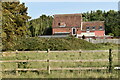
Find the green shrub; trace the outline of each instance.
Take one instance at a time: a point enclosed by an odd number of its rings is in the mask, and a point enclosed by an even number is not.
[[[86,49],[90,50],[91,49],[95,49],[100,48],[100,46],[95,44],[90,43],[84,40],[72,37],[60,38],[45,38],[33,37],[30,37],[26,38],[20,38],[16,40],[14,40],[14,45],[10,47],[5,48],[4,50],[18,50],[22,51],[20,50],[24,51],[37,50],[48,50],[46,49],[55,50],[75,50]],[[7,44],[3,46],[5,46],[9,44],[5,43]]]

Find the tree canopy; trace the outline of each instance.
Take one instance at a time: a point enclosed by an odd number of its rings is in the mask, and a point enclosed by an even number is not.
[[[35,36],[44,35],[48,35],[52,34],[52,23],[53,17],[51,16],[41,15],[43,16],[38,17],[40,18],[34,19],[32,20],[27,23],[28,24],[28,28],[30,36],[35,37]]]
[[[82,14],[83,18],[83,21],[105,21],[105,34],[108,35],[116,36],[120,36],[120,32],[119,34],[120,30],[120,12],[112,10],[108,11],[96,10],[97,11],[93,11],[87,12]],[[43,16],[38,17],[40,18],[34,19],[28,22],[28,29],[30,36],[34,37],[35,36],[52,34],[52,28],[51,30],[52,26],[52,22],[53,18],[52,16],[41,15]]]
[[[105,29],[106,35],[110,35],[108,34],[116,36],[120,36],[120,32],[119,34],[120,30],[120,12],[118,11],[111,10],[106,12],[105,11],[97,10],[98,11],[93,11],[85,13],[83,13],[83,21],[105,21]]]
[[[2,20],[2,24],[3,22],[2,27],[3,31],[2,29],[3,33],[2,31],[2,37],[8,41],[11,41],[13,38],[18,37],[25,36],[27,34],[27,30],[26,23],[30,18],[31,17],[27,16],[27,6],[26,8],[24,3],[20,4],[20,2],[3,2],[2,5],[2,9],[3,7],[2,12],[2,16],[3,14]]]
[[[28,16],[27,15],[27,9],[29,8],[25,7],[25,4],[24,3],[20,4],[20,2],[3,2],[2,5],[3,10],[2,13],[3,11],[2,15],[3,13],[2,21],[3,25],[2,23],[2,38],[7,41],[9,42],[15,38],[18,37],[27,36],[36,37],[34,36],[44,35],[48,35],[52,34],[52,24],[53,18],[54,17],[50,16],[43,15],[36,19],[34,19],[30,21],[27,20],[31,18]],[[105,31],[108,36],[108,34],[116,36],[120,36],[119,31],[120,33],[120,12],[112,10],[105,12],[106,11],[96,10],[98,11],[93,11],[84,13],[82,14],[83,16],[83,21],[105,21]]]
[[[2,41],[4,46],[6,43],[6,47],[10,47],[14,45],[13,39],[14,40],[20,37],[26,36],[28,33],[26,25],[26,23],[30,18],[31,17],[27,16],[27,6],[26,8],[24,3],[20,4],[20,2],[2,2]]]
[[[26,8],[24,3],[16,2],[2,2],[2,40],[3,40],[2,42],[4,50],[9,50],[9,48],[13,48],[18,46],[14,46],[19,42],[15,42],[19,40],[20,45],[21,44],[23,44],[26,42],[20,42],[23,41],[18,39],[21,37],[25,37],[29,38],[32,37],[36,37],[40,35],[51,35],[52,33],[52,25],[53,17],[51,16],[41,15],[39,18],[28,21],[31,18],[26,14],[28,14],[27,11],[28,8],[27,7]],[[93,11],[84,13],[82,14],[83,18],[83,21],[105,21],[105,31],[107,35],[120,36],[120,12],[118,11],[111,10],[106,12],[105,11],[97,10],[98,11]],[[29,40],[26,44],[30,47],[32,47],[28,45],[32,43]],[[27,38],[23,38],[21,39],[25,39]],[[27,39],[30,40],[32,39]],[[27,41],[26,39],[25,41]],[[41,42],[40,43],[41,45]]]

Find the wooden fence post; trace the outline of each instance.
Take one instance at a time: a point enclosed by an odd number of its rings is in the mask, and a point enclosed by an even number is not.
[[[49,75],[50,73],[50,64],[49,55],[50,49],[47,49],[48,57],[48,61],[47,59],[48,64],[47,68],[48,72]]]
[[[16,75],[18,75],[18,69],[17,71],[18,67],[18,63],[16,61]],[[18,52],[16,49],[16,60],[18,60],[17,58],[18,54],[17,56]]]
[[[50,60],[47,60],[48,64],[47,68],[48,72],[49,75],[50,73]]]
[[[50,49],[47,49],[47,53],[51,52],[50,51]]]
[[[112,49],[109,49],[109,71],[111,74],[112,70]]]

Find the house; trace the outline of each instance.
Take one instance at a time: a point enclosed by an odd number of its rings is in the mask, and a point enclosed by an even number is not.
[[[57,14],[59,15],[54,15],[54,18],[52,26],[52,35],[73,35],[79,38],[83,38],[82,37],[84,34],[85,38],[104,38],[105,34],[104,21],[97,21],[83,22],[82,18],[82,14]]]

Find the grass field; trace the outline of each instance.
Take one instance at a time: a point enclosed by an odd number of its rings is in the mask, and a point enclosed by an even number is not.
[[[3,72],[3,73],[2,77],[5,78],[117,78],[118,76],[118,70],[115,70],[111,73],[108,72],[108,70],[57,70],[51,71],[51,75],[50,73],[49,75],[47,71],[19,71],[19,75],[17,75],[16,76],[15,71],[9,71]],[[3,60],[35,60],[44,60],[48,59],[53,60],[87,60],[100,59],[104,60],[109,58],[109,53],[107,52],[94,52],[88,53],[70,52],[56,52],[58,53],[52,52],[54,53],[20,53],[16,55],[17,54],[11,53],[10,55],[6,56],[3,57]],[[109,62],[105,61],[101,61],[97,62],[51,62],[50,65],[51,68],[67,68],[90,67],[107,67],[109,66]],[[48,63],[46,62],[19,62],[18,65],[19,68],[47,68]],[[16,63],[3,63],[2,65],[2,69],[16,69]],[[113,52],[112,54],[113,58],[113,66],[117,66],[118,64],[118,60],[117,62],[118,57],[118,53],[117,52]]]

